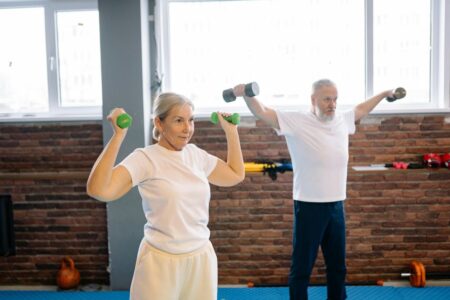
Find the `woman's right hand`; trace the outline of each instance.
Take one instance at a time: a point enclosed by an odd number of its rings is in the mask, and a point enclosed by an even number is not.
[[[128,128],[120,128],[117,124],[117,119],[118,117],[127,112],[122,108],[114,108],[107,117],[107,120],[110,122],[114,132],[114,134],[126,134]]]

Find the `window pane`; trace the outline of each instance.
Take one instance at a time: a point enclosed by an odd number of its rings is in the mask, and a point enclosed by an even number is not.
[[[304,1],[282,0],[252,0],[246,1],[178,2],[169,3],[169,48],[170,66],[169,75],[170,89],[184,94],[194,100],[196,107],[223,107],[222,90],[240,82],[257,81],[260,85],[262,98],[266,104],[281,105],[310,105],[311,82],[324,77],[332,79],[339,85],[339,103],[351,103],[364,98],[364,1],[356,0],[312,0]],[[244,106],[242,100],[236,104]]]
[[[62,107],[78,106],[97,106],[101,105],[101,79],[100,54],[99,20],[97,11],[73,11],[69,12],[57,12],[58,51],[60,78],[60,99]]]
[[[46,56],[44,8],[23,8],[21,9],[0,9],[0,39],[1,43],[0,50],[0,113],[9,113],[44,112],[48,111],[48,92],[47,77]]]
[[[402,85],[407,91],[408,103],[428,103],[430,99],[430,67],[431,41],[430,30],[431,1],[421,0],[375,0],[374,6],[374,92]]]

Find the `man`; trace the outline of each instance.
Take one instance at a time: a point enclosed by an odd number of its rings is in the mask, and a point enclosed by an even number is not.
[[[355,133],[355,122],[367,115],[386,97],[394,97],[392,90],[385,91],[357,105],[354,109],[341,113],[335,112],[338,96],[336,85],[330,79],[322,79],[312,84],[311,110],[307,112],[284,112],[267,107],[254,97],[245,97],[245,85],[241,84],[234,87],[233,91],[236,96],[243,96],[248,107],[253,114],[276,130],[277,134],[285,136],[293,167],[293,194],[294,204],[293,247],[291,267],[289,277],[289,291],[291,300],[307,299],[307,289],[311,273],[316,259],[319,246],[321,247],[325,261],[327,274],[327,291],[328,299],[346,299],[345,280],[346,273],[345,254],[345,220],[343,202],[346,197],[349,135]]]

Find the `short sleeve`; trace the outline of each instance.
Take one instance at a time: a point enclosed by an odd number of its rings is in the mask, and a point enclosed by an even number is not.
[[[118,164],[123,166],[127,169],[131,176],[132,182],[133,187],[137,185],[144,180],[150,176],[151,176],[152,166],[151,162],[146,156],[143,149],[137,149],[127,156],[123,161]]]
[[[299,112],[291,112],[293,111],[288,112],[276,110],[277,117],[280,129],[275,129],[276,133],[279,135],[285,135],[287,136],[292,135],[293,131],[293,127],[294,128],[298,127],[299,116]]]
[[[355,111],[353,110],[348,110],[350,111],[346,111],[343,113],[343,117],[348,129],[348,132],[350,135],[355,133],[356,129],[355,124]]]
[[[207,160],[206,158],[207,163],[205,164],[205,168],[204,168],[206,176],[209,176],[215,168],[217,164],[218,160],[218,158],[214,156],[209,154],[210,153],[206,153],[207,155]]]
[[[210,175],[217,165],[218,159],[216,156],[210,154],[206,151],[200,148],[193,144],[190,144],[194,147],[195,151],[195,154],[197,162],[197,164],[202,167],[201,168],[207,177]]]

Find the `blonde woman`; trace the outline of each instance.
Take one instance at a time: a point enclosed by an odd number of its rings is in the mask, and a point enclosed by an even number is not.
[[[153,136],[157,143],[134,151],[119,164],[115,165],[118,152],[127,132],[116,125],[116,118],[125,111],[120,108],[114,109],[108,117],[114,131],[113,136],[100,155],[93,167],[87,183],[87,191],[90,196],[101,201],[113,201],[124,195],[134,186],[138,186],[147,223],[144,227],[144,236],[138,252],[130,293],[130,299],[185,300],[213,300],[217,298],[217,284],[218,280],[217,259],[213,246],[209,240],[210,232],[207,226],[209,218],[210,183],[219,186],[234,186],[245,178],[244,164],[236,125],[229,123],[219,114],[219,121],[225,133],[228,151],[226,162],[189,143],[194,132],[193,103],[184,96],[173,93],[163,93],[154,102],[154,125]]]

